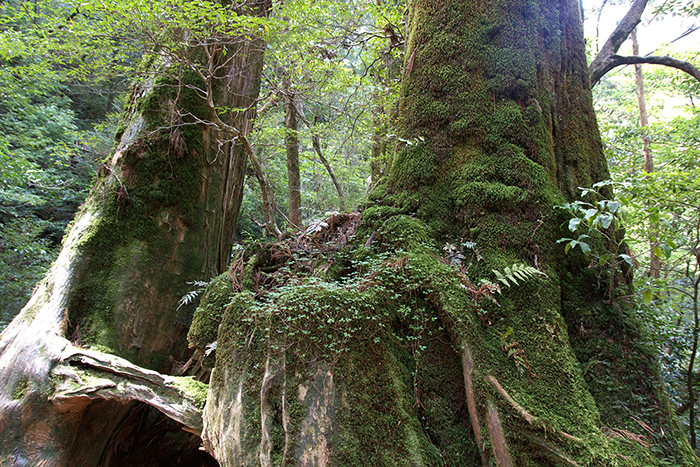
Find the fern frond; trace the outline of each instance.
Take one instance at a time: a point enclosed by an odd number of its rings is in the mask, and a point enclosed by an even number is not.
[[[192,290],[181,297],[178,303],[179,303],[178,310],[183,306],[184,306],[192,302],[201,292],[201,290]]]
[[[521,284],[517,281],[525,282],[535,276],[539,275],[547,277],[546,274],[531,266],[529,266],[523,263],[517,263],[504,269],[502,274],[499,270],[492,269],[492,271],[495,275],[498,282],[500,282],[509,287],[514,285],[518,286]]]
[[[189,285],[194,285],[199,288],[186,293],[185,295],[180,298],[179,303],[177,310],[186,305],[190,303],[200,294],[205,290],[205,288],[211,284],[211,281],[206,281],[197,280],[185,282]]]
[[[204,354],[205,356],[209,356],[212,353],[217,349],[217,345],[218,341],[216,341],[206,344],[206,349]]]

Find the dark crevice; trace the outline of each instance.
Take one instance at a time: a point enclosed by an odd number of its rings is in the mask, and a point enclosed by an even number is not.
[[[183,430],[183,426],[167,417],[156,409],[146,404],[134,402],[123,404],[114,400],[98,400],[89,405],[83,413],[77,436],[72,447],[68,466],[127,467],[219,467],[218,463],[212,456],[200,449],[201,445],[201,438]]]

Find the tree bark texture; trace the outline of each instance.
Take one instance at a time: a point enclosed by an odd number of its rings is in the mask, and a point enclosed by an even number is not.
[[[632,466],[697,464],[666,402],[654,357],[628,303],[607,303],[608,271],[591,267],[584,256],[566,256],[556,243],[565,222],[553,207],[608,176],[591,101],[578,0],[411,1],[399,121],[399,137],[412,143],[398,149],[387,177],[372,193],[361,221],[348,213],[330,217],[316,231],[238,254],[230,270],[213,281],[198,308],[188,336],[193,347],[215,349],[215,363],[206,394],[201,435],[205,448],[221,466],[532,466]],[[190,234],[205,221],[198,206],[201,183],[195,183],[188,203],[170,205],[164,189],[180,173],[177,166],[201,146],[169,142],[176,150],[161,163],[168,169],[145,169],[158,139],[137,138],[148,121],[135,113],[117,154],[71,232],[59,261],[18,319],[5,332],[0,340],[1,428],[0,455],[11,465],[72,465],[89,453],[73,446],[95,446],[104,454],[85,465],[110,465],[140,431],[116,428],[139,425],[138,403],[160,408],[192,432],[200,390],[102,354],[77,350],[63,337],[67,334],[156,368],[161,351],[143,340],[143,353],[132,352],[136,321],[165,317],[175,304],[159,307],[139,299],[147,290],[157,304],[175,300],[182,291],[156,288],[161,275],[170,285],[189,278],[185,264],[201,274],[208,245]],[[157,197],[157,209],[132,223],[133,209]],[[193,404],[174,409],[169,401],[173,384]],[[145,256],[153,240],[169,238],[159,256]],[[128,316],[106,305],[113,296],[133,313]],[[100,242],[100,220],[117,233]],[[495,286],[494,269],[516,280]],[[506,272],[521,264],[530,268],[526,278]],[[115,241],[119,262],[101,252]],[[132,406],[112,405],[127,392]],[[115,323],[132,323],[124,330],[110,336]],[[178,348],[177,337],[168,333],[167,349]],[[85,282],[105,271],[109,282]],[[100,308],[111,312],[104,317],[85,319]],[[110,398],[91,405],[88,393]],[[57,412],[77,407],[71,418]],[[213,153],[198,166],[217,160]]]
[[[304,258],[279,260],[290,251],[291,242],[250,253],[245,271],[233,281],[243,292],[218,298],[228,304],[215,313],[201,306],[197,320],[220,316],[203,342],[217,341],[216,359],[204,412],[203,444],[223,466],[254,465],[344,466],[367,465],[625,466],[697,463],[667,403],[653,349],[646,343],[631,303],[608,301],[609,271],[591,266],[585,256],[567,255],[556,242],[566,221],[553,206],[579,198],[580,190],[609,177],[592,105],[578,0],[499,1],[413,0],[409,5],[408,38],[399,116],[399,137],[407,143],[398,149],[387,177],[371,194],[355,239],[345,259],[313,267],[313,237],[296,239]],[[538,276],[504,285],[497,295],[493,270],[507,272],[520,263],[538,271]],[[318,276],[289,288],[266,290],[261,284],[300,279],[289,271],[295,261]],[[614,281],[620,296],[628,293],[623,277]],[[609,246],[601,242],[593,247],[607,253]]]
[[[298,117],[296,107],[296,95],[291,91],[289,81],[285,78],[284,82],[285,92],[284,96],[285,108],[285,137],[288,185],[288,194],[289,214],[288,218],[292,228],[299,228],[302,224],[301,191],[300,163],[299,158],[299,148],[300,146],[298,128]]]
[[[209,465],[198,449],[198,437],[183,441],[181,426],[197,435],[201,429],[201,409],[186,386],[198,387],[196,382],[162,376],[152,370],[171,373],[177,361],[187,360],[186,334],[195,307],[177,303],[192,287],[186,282],[207,279],[225,270],[228,264],[241,201],[247,154],[238,140],[213,124],[213,109],[203,96],[204,83],[187,67],[201,58],[202,50],[194,50],[190,62],[175,63],[155,55],[150,70],[152,78],[139,84],[132,94],[113,156],[102,166],[96,185],[75,219],[59,257],[22,312],[0,336],[0,462],[4,465],[60,466],[67,465],[122,465],[138,428],[177,422],[169,436],[185,450],[172,446],[171,455],[144,455],[143,462],[164,466],[179,456]],[[225,121],[240,130],[240,136],[247,136],[259,89],[264,45],[261,39],[241,38],[231,41],[218,53],[209,91],[219,108],[250,108],[244,112],[226,112]],[[270,3],[261,2],[248,5],[243,13],[265,15]],[[86,346],[94,349],[91,357],[78,357]],[[169,430],[159,430],[160,436],[166,436]]]

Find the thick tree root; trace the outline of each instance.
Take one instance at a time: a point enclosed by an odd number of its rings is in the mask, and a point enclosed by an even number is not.
[[[485,401],[485,410],[486,426],[492,449],[493,458],[491,458],[486,449],[486,443],[482,435],[482,423],[479,418],[478,408],[474,391],[473,370],[474,363],[467,344],[462,344],[462,360],[465,389],[470,421],[482,460],[484,466],[495,464],[499,467],[511,467],[513,462],[510,456],[508,446],[500,419],[497,407],[492,400]],[[527,411],[511,397],[494,376],[487,376],[486,380],[493,386],[496,391],[517,414],[530,425],[561,438],[574,442],[583,443],[581,439],[550,426]],[[575,461],[569,458],[560,448],[532,433],[528,432],[523,435],[527,441],[537,446],[564,464],[574,467],[578,465]]]
[[[473,361],[468,347],[465,343],[463,346],[462,359],[465,389],[470,421],[474,435],[475,440],[482,460],[482,465],[488,465],[487,458],[484,448],[484,444],[481,435],[481,430],[474,393],[472,378]]]
[[[508,451],[508,447],[498,412],[496,407],[492,401],[488,401],[486,415],[489,432],[491,439],[493,452],[497,467],[512,467],[513,465]]]
[[[494,387],[497,391],[520,416],[532,425],[545,428],[545,432],[554,433],[571,441],[582,443],[582,440],[567,433],[547,425],[539,419],[528,412],[517,403],[505,390],[500,384],[494,376],[488,376],[487,379]]]
[[[568,466],[574,467],[578,467],[580,465],[577,462],[570,458],[556,446],[540,438],[536,435],[528,432],[524,432],[524,437],[532,443],[536,445],[544,450],[556,459],[561,463]]]

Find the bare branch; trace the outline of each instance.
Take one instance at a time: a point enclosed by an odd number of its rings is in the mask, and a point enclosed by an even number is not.
[[[590,68],[591,76],[591,87],[595,85],[606,73],[615,68],[623,65],[646,64],[653,64],[666,66],[678,69],[692,76],[700,82],[700,70],[688,62],[676,59],[669,56],[629,56],[611,55],[601,67],[597,69]]]
[[[641,17],[649,0],[634,0],[633,4],[603,46],[600,51],[590,65],[589,70],[592,77],[600,69],[604,68],[606,62],[616,53],[635,27],[640,23]],[[602,77],[605,73],[602,73],[598,78]],[[592,79],[592,83],[598,82],[597,81]]]
[[[318,135],[313,126],[306,118],[303,112],[293,102],[292,104],[296,113],[302,121],[312,133],[312,145],[322,164],[323,164],[332,180],[333,183],[339,196],[340,207],[341,211],[345,209],[345,200],[341,185],[336,176],[330,164],[323,154],[321,148],[319,135]]]

